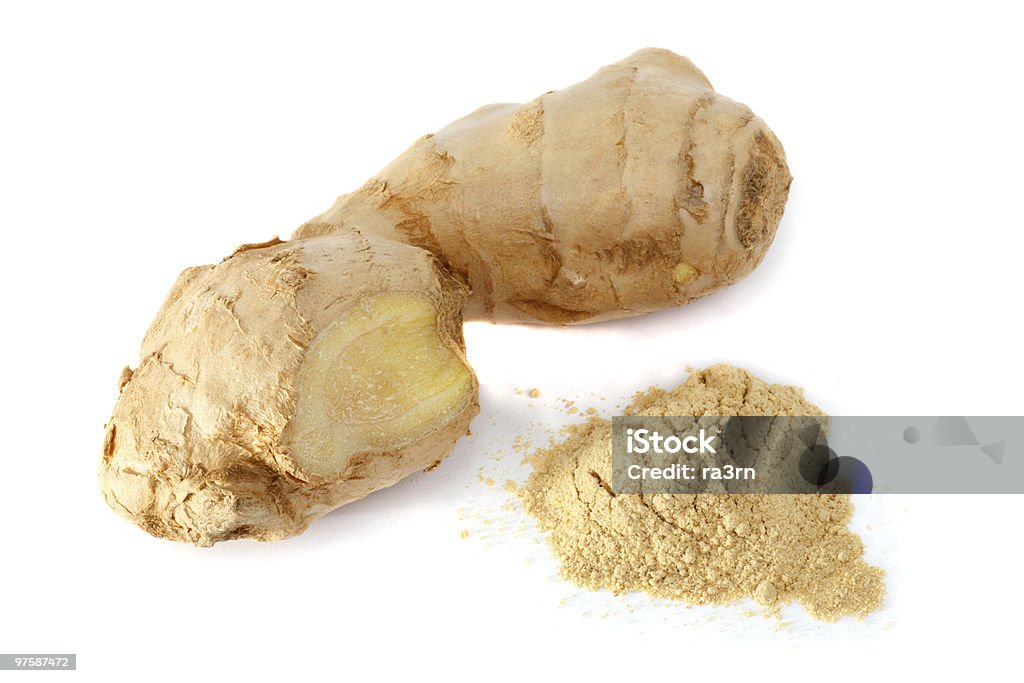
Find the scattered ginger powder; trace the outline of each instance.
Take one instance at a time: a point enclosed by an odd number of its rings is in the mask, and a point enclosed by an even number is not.
[[[530,456],[534,471],[518,492],[524,508],[548,534],[549,545],[560,562],[562,576],[583,587],[620,593],[642,591],[654,596],[697,604],[722,604],[749,597],[770,610],[796,600],[816,619],[832,621],[846,615],[863,616],[881,607],[884,593],[883,571],[864,562],[862,541],[846,527],[853,513],[850,495],[714,494],[688,495],[613,495],[610,484],[612,476],[611,421],[595,418],[567,430],[564,441]],[[637,395],[625,412],[629,415],[823,415],[821,410],[804,399],[802,389],[765,383],[744,370],[723,364],[692,373],[685,383],[669,391],[653,388]]]

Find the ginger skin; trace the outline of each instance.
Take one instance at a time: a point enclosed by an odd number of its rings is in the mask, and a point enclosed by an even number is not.
[[[228,539],[276,540],[302,532],[312,520],[422,469],[432,469],[446,457],[478,411],[478,384],[465,358],[462,320],[574,324],[625,317],[682,305],[739,279],[759,264],[774,237],[791,181],[781,146],[766,125],[744,106],[716,94],[702,73],[686,59],[665,50],[646,49],[601,70],[585,82],[523,103],[487,106],[422,139],[357,191],[339,198],[331,209],[298,228],[291,241],[245,245],[218,265],[190,268],[181,274],[143,341],[138,368],[121,373],[119,399],[108,422],[100,467],[100,487],[111,508],[155,536],[207,546]]]

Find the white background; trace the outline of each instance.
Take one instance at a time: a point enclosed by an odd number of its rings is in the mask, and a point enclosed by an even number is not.
[[[745,614],[753,605],[700,609],[578,591],[557,579],[555,562],[501,484],[524,473],[511,442],[520,433],[539,444],[565,416],[559,398],[612,415],[639,388],[680,383],[687,367],[728,360],[773,381],[805,385],[809,397],[833,414],[1023,414],[1020,348],[1022,117],[1020,20],[1007,3],[855,3],[843,11],[830,4],[628,2],[577,5],[523,0],[513,3],[334,3],[330,6],[197,3],[5,2],[0,10],[0,222],[3,232],[4,469],[0,470],[0,652],[77,652],[81,680],[212,680],[215,674],[247,673],[258,680],[362,677],[553,680],[557,671],[592,680],[641,676],[812,679],[1011,673],[1019,646],[1021,497],[879,496],[858,499],[854,526],[864,534],[868,559],[888,571],[886,607],[866,620],[820,625],[792,606],[782,622]],[[784,141],[795,180],[779,236],[761,268],[741,283],[689,307],[636,320],[576,329],[467,326],[468,353],[482,383],[481,414],[445,465],[333,513],[300,537],[272,545],[236,541],[205,550],[151,538],[107,510],[94,482],[103,430],[122,366],[135,363],[141,336],[177,273],[186,266],[217,261],[239,244],[283,235],[361,183],[419,137],[487,102],[524,100],[583,79],[600,67],[651,44],[690,56],[722,93],[752,106]],[[543,393],[535,402],[513,390],[534,388]]]

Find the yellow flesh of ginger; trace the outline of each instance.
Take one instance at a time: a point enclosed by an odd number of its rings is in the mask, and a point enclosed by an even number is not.
[[[695,278],[698,274],[697,269],[685,262],[679,262],[673,269],[672,274],[677,285],[685,285]]]
[[[296,383],[299,397],[295,415],[285,432],[285,443],[299,466],[308,473],[329,478],[344,470],[352,454],[367,451],[390,452],[447,424],[472,400],[472,376],[463,359],[438,333],[437,308],[427,296],[411,293],[387,293],[364,297],[319,334],[310,347]]]

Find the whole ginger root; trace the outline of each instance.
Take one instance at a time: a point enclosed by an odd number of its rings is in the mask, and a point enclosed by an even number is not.
[[[583,83],[542,95],[528,103],[488,105],[423,138],[354,193],[340,197],[329,210],[298,228],[295,238],[354,228],[428,249],[470,285],[471,295],[463,316],[468,320],[567,324],[615,319],[680,306],[740,279],[759,264],[773,239],[785,205],[791,179],[781,145],[765,123],[744,106],[715,93],[706,77],[687,59],[663,49],[645,49],[602,69]]]
[[[491,105],[423,138],[370,181],[297,230],[291,241],[246,245],[219,264],[188,269],[180,276],[143,341],[138,368],[121,373],[121,395],[108,422],[100,468],[100,487],[111,508],[155,536],[207,546],[228,539],[276,540],[302,532],[311,521],[342,505],[442,462],[478,411],[478,383],[465,357],[462,320],[572,324],[619,318],[682,305],[741,278],[760,262],[774,237],[791,181],[781,146],[766,125],[744,106],[718,95],[693,63],[666,50],[646,49],[602,70],[585,82],[522,104]]]

